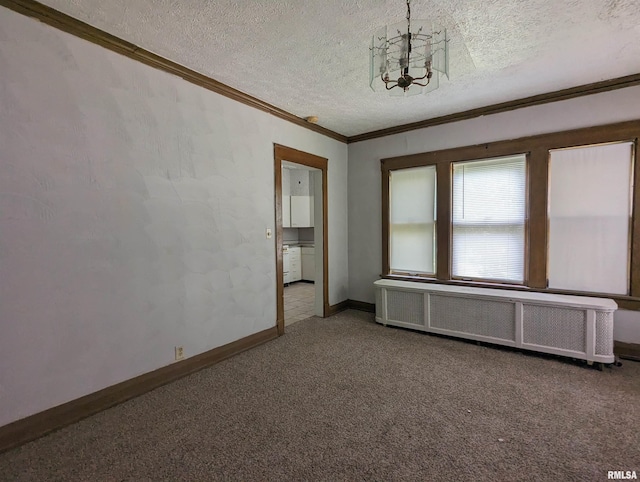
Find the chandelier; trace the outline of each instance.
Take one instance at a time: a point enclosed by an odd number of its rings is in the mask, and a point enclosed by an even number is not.
[[[370,86],[375,91],[384,89],[392,95],[405,96],[429,92],[438,88],[439,84],[439,73],[448,76],[448,46],[449,40],[445,29],[420,20],[411,22],[410,0],[406,0],[407,8],[406,22],[396,24],[383,27],[373,36],[370,51]]]

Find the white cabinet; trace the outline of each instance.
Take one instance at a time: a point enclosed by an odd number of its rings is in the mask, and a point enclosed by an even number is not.
[[[290,277],[290,255],[289,248],[283,248],[283,266],[284,284],[287,284],[291,282]]]
[[[292,196],[286,195],[282,195],[282,224],[283,228],[287,228],[291,227],[291,205],[290,201]]]
[[[315,281],[315,248],[311,247],[301,247],[302,267],[302,279],[308,281]]]
[[[294,228],[305,227],[313,227],[313,196],[290,196],[290,214],[291,222],[290,226]]]
[[[289,275],[288,277],[290,282],[300,281],[302,278],[302,270],[301,251],[301,247],[289,247]]]

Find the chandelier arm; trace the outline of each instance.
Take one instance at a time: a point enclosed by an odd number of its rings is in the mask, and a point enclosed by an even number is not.
[[[410,64],[411,46],[411,29],[410,14],[411,16],[410,7],[410,0],[407,0],[407,65],[406,63],[407,68],[407,70]]]
[[[396,87],[398,87],[398,83],[396,81],[390,88],[389,86],[392,82],[389,80],[384,78],[382,73],[380,76],[380,77],[383,82],[384,82],[386,90],[390,90]]]

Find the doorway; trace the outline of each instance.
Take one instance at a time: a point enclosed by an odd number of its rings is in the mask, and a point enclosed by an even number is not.
[[[290,312],[289,321],[306,313],[324,317],[328,306],[328,280],[327,207],[328,203],[327,190],[327,159],[280,145],[275,144],[274,149],[276,240],[277,326],[280,335],[285,333],[285,304],[290,303],[296,305]],[[295,170],[295,179],[306,180],[308,193],[298,193],[291,204],[291,192],[283,193],[283,168]],[[314,278],[304,280],[300,272],[304,260],[308,269],[313,265],[312,276],[305,274],[305,278]],[[308,216],[313,220],[311,229],[309,219],[301,221],[298,213],[302,210],[303,216]],[[285,284],[289,285],[285,297]],[[292,254],[295,261],[291,267]],[[293,218],[291,210],[292,205],[294,211]],[[303,248],[305,257],[303,261]],[[312,296],[314,301],[309,301]]]

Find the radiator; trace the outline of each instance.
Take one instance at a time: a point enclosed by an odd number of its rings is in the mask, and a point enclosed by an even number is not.
[[[618,305],[610,299],[486,288],[464,287],[382,279],[375,282],[376,308],[376,321],[384,325],[393,325],[428,332],[464,338],[529,350],[582,359],[588,362],[611,363],[615,361],[613,350],[613,317]]]

